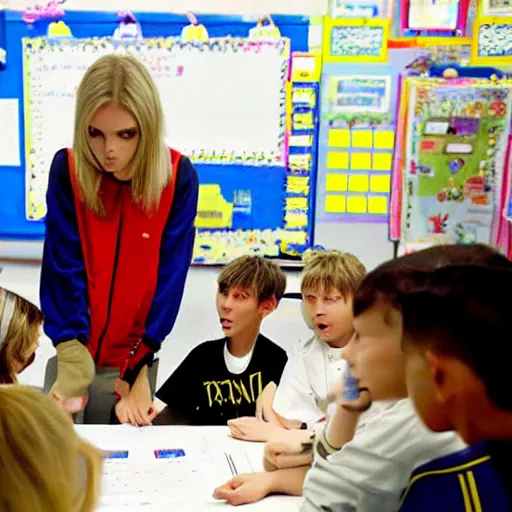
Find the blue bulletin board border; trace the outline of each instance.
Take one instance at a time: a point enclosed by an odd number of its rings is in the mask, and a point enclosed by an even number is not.
[[[23,68],[22,39],[42,37],[46,35],[49,22],[40,21],[30,28],[23,20],[21,11],[0,11],[0,40],[4,34],[7,56],[7,68],[0,72],[0,98],[17,99],[19,103],[20,167],[0,166],[0,240],[43,240],[45,232],[44,221],[27,221],[25,215],[25,158],[24,143],[25,137],[23,107]],[[266,208],[258,208],[254,215],[262,225],[261,229],[273,231],[285,229],[284,209],[287,168],[283,168],[277,172],[278,168],[269,166],[220,165],[196,163],[200,181],[208,183],[227,177],[241,183],[249,180],[256,183],[260,174],[264,184],[273,183],[275,189],[266,195]],[[119,23],[116,12],[68,11],[62,20],[69,26],[74,37],[79,38],[112,36]],[[190,23],[185,16],[176,14],[137,12],[136,17],[146,38],[180,36],[182,29]],[[249,31],[256,23],[257,17],[238,16],[200,15],[200,21],[207,29],[210,37],[224,37],[228,35],[235,37],[247,37]],[[272,15],[272,19],[281,32],[281,37],[290,39],[290,52],[308,52],[309,16]],[[310,199],[308,226],[309,241],[313,239],[314,194]],[[249,231],[256,228],[248,221],[241,229]],[[316,171],[314,167],[311,178],[314,184]],[[270,200],[277,203],[276,208],[269,204]],[[234,194],[229,189],[227,195]]]

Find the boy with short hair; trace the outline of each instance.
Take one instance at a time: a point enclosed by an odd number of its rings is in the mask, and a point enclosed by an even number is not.
[[[469,359],[489,377],[496,371],[503,376],[493,359],[482,351],[481,341],[487,337],[494,340],[505,334],[505,312],[510,306],[501,303],[492,293],[499,286],[500,278],[492,280],[491,275],[503,274],[506,267],[510,275],[512,264],[492,249],[481,246],[461,247],[444,246],[431,249],[383,264],[368,275],[361,285],[354,302],[354,337],[343,352],[361,389],[367,389],[374,401],[399,400],[395,408],[395,418],[380,418],[375,433],[367,425],[365,445],[371,448],[372,458],[359,456],[360,460],[372,466],[372,476],[363,483],[370,501],[360,502],[342,501],[335,496],[352,473],[360,479],[364,473],[360,467],[343,464],[343,474],[334,479],[332,468],[319,460],[307,477],[304,488],[305,503],[303,511],[344,504],[368,511],[396,510],[400,502],[399,491],[405,487],[407,473],[422,462],[442,456],[415,472],[405,496],[405,507],[415,494],[410,489],[425,482],[425,478],[446,478],[436,490],[435,484],[406,510],[423,511],[466,510],[464,489],[470,489],[474,499],[476,487],[469,480],[466,488],[466,475],[456,475],[461,469],[470,470],[473,481],[477,472],[476,466],[486,463],[485,458],[468,458],[457,468],[447,466],[446,461],[453,460],[453,455],[443,456],[457,451],[457,445],[443,434],[432,434],[422,426],[405,397],[410,396],[426,425],[436,432],[447,432],[459,423],[458,430],[466,442],[483,439],[463,433],[473,412],[477,413],[472,420],[481,424],[487,422],[490,436],[498,423],[490,423],[493,405],[486,396],[486,389],[469,378],[470,372],[455,360],[460,353],[470,354]],[[502,421],[508,415],[508,430],[501,430],[504,437],[512,438],[512,411],[503,410],[493,418]],[[485,468],[486,482],[493,482],[492,505],[483,510],[509,510],[497,507],[496,482]],[[327,430],[327,439],[320,437],[318,452],[327,451],[338,433]],[[353,443],[347,443],[340,453],[328,457],[333,464],[350,447]],[[510,396],[497,384],[494,391],[510,403]],[[480,289],[480,302],[475,301],[475,289]],[[414,351],[409,347],[415,342],[422,349]],[[496,323],[498,310],[502,315],[503,323]],[[484,505],[484,496],[480,488],[480,504]],[[342,425],[347,428],[348,417]]]
[[[266,388],[261,398],[257,414],[258,418],[242,418],[229,422],[232,434],[236,438],[252,441],[266,441],[280,434],[292,425],[296,428],[310,428],[325,417],[325,412],[319,404],[327,395],[331,387],[340,381],[346,365],[341,358],[341,348],[348,342],[352,335],[352,303],[353,295],[366,272],[362,263],[353,255],[332,250],[333,251],[309,251],[304,257],[305,264],[301,278],[301,291],[303,298],[303,314],[307,325],[314,329],[315,335],[300,346],[289,360],[285,368],[279,386]]]
[[[510,300],[508,293],[512,285],[512,262],[490,247],[476,245],[435,247],[401,259],[381,269],[378,278],[381,294],[391,295],[400,309],[403,320],[403,350],[406,363],[406,382],[409,395],[426,426],[437,432],[456,430],[471,447],[467,452],[435,461],[415,472],[405,496],[403,510],[464,510],[461,504],[468,499],[477,510],[499,511],[512,509],[512,401],[509,389],[510,361],[505,355],[510,344]],[[432,268],[431,262],[437,259],[445,263]]]
[[[260,333],[261,321],[275,310],[286,289],[286,275],[275,263],[257,256],[243,256],[226,265],[218,277],[218,289],[216,303],[219,318],[225,338],[203,343],[192,350],[176,370],[156,393],[157,398],[167,405],[154,424],[225,425],[228,420],[242,416],[254,415],[256,411],[256,402],[262,391],[270,383],[279,384],[287,359],[285,351]]]

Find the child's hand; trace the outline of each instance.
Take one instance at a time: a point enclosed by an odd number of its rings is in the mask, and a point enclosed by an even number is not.
[[[284,469],[309,465],[313,462],[313,436],[310,435],[310,438],[305,440],[293,439],[280,441],[271,441],[266,443],[264,454],[264,467],[266,471],[274,471],[280,469]]]
[[[233,438],[246,441],[263,442],[270,440],[274,436],[278,435],[282,429],[269,423],[259,421],[254,417],[243,417],[241,418],[233,419],[228,421],[228,428],[229,426]]]
[[[230,504],[235,506],[253,503],[259,501],[265,497],[270,493],[270,489],[272,476],[270,473],[261,472],[259,473],[243,474],[237,476],[214,490],[213,497],[218,500],[225,500]]]

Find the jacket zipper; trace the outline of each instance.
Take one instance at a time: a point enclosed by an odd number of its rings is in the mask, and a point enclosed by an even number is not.
[[[114,259],[114,265],[111,282],[110,288],[108,305],[107,314],[107,318],[105,326],[98,340],[98,344],[95,357],[95,362],[97,366],[100,358],[101,347],[108,328],[111,313],[114,290],[119,257],[120,243],[122,227],[123,220],[122,211],[120,217],[118,230],[116,244],[116,249]]]

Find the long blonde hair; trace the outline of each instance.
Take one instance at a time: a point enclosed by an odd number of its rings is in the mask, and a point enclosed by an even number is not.
[[[133,56],[112,54],[100,58],[88,68],[77,90],[73,152],[76,174],[81,191],[82,199],[90,210],[99,215],[104,214],[103,203],[98,195],[101,179],[101,166],[95,157],[88,143],[88,129],[91,119],[99,108],[109,103],[119,105],[132,115],[137,122],[140,133],[140,140],[132,162],[134,173],[131,183],[131,189],[134,202],[140,202],[146,212],[154,211],[158,206],[163,191],[171,176],[170,152],[164,141],[165,131],[163,110],[158,90],[146,67]]]
[[[23,367],[30,361],[38,342],[43,321],[43,315],[39,308],[23,298],[11,292],[0,287],[0,384],[12,384],[17,382],[16,368]]]
[[[90,512],[96,507],[99,495],[102,463],[102,455],[98,450],[81,439],[76,433],[71,420],[51,398],[34,389],[23,386],[0,386],[0,510],[15,512]]]

